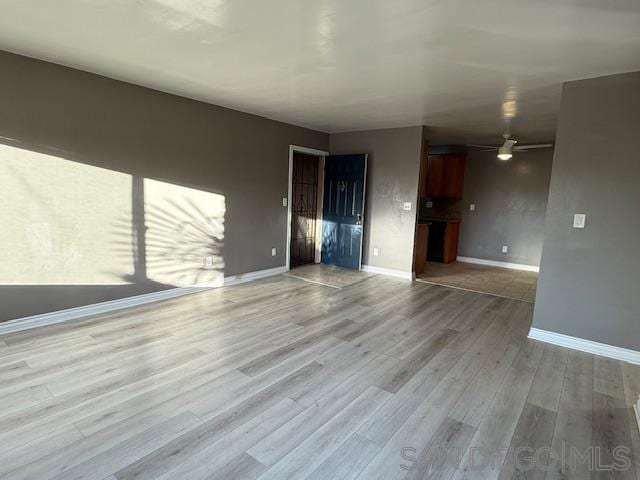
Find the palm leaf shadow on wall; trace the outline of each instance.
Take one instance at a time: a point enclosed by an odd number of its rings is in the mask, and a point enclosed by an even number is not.
[[[224,278],[224,221],[225,205],[224,196],[147,178],[134,177],[132,193],[132,220],[124,217],[114,224],[114,229],[121,232],[122,241],[118,242],[116,251],[118,255],[125,258],[133,251],[134,274],[123,278],[133,282],[150,281],[158,284],[174,286],[188,286],[198,284],[222,285]],[[134,228],[129,240],[127,230],[132,222]]]
[[[0,144],[0,190],[3,194],[0,204],[2,258],[0,264],[0,321],[16,318],[14,312],[34,314],[170,288],[201,283],[221,285],[224,275],[224,232],[226,208],[224,195],[89,165],[57,151],[50,153],[13,145]]]

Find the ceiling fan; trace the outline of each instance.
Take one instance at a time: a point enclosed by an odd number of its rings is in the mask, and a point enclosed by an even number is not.
[[[515,145],[519,142],[514,139],[510,138],[510,134],[506,133],[503,135],[504,143],[500,146],[481,145],[473,144],[467,144],[468,147],[485,149],[485,151],[496,150],[498,151],[497,157],[501,160],[505,161],[511,159],[513,155],[513,152],[533,150],[532,149],[548,148],[553,146],[553,143],[521,145]]]

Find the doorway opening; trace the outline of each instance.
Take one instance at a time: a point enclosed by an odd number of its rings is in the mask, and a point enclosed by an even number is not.
[[[318,198],[319,182],[320,157],[298,152],[293,152],[292,190],[291,207],[292,215],[290,253],[290,267],[293,268],[298,266],[316,263],[316,240],[320,230],[319,226],[321,215],[318,208],[321,199]]]
[[[290,145],[289,166],[288,221],[286,261],[287,269],[298,267],[311,264],[320,263],[321,259],[322,225],[323,211],[324,158],[329,152]]]

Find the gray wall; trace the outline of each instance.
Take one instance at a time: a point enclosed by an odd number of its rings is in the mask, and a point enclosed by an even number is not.
[[[467,155],[463,201],[460,206],[461,218],[461,234],[459,246],[459,255],[469,257],[529,265],[539,265],[543,241],[543,233],[553,155],[553,150],[549,149],[516,152],[510,161],[500,161],[494,152],[469,151]],[[500,251],[503,245],[507,245],[510,249],[505,255]],[[469,208],[470,203],[475,203],[477,209],[472,212]]]
[[[367,191],[366,196],[363,255],[363,264],[408,272],[412,271],[413,250],[415,234],[416,208],[419,168],[423,130],[422,126],[412,127],[363,131],[335,134],[330,135],[330,153],[335,154],[368,153]],[[412,203],[411,211],[403,211],[403,204],[406,200]],[[373,248],[378,248],[380,253],[377,257],[373,255]]]
[[[174,277],[185,283],[212,279],[212,271],[202,268],[202,258],[192,258],[195,252],[207,251],[216,256],[215,270],[225,276],[285,265],[286,211],[280,201],[287,192],[289,144],[328,150],[328,135],[43,62],[0,51],[0,141],[4,146],[0,164],[5,166],[3,186],[20,193],[21,197],[5,195],[0,205],[0,218],[11,216],[15,230],[4,235],[0,261],[7,266],[0,281],[0,320],[114,299],[174,286],[165,279]],[[155,245],[145,236],[145,222],[156,221],[156,230],[168,229],[175,234],[170,245]],[[107,272],[100,268],[100,255],[108,246],[129,266],[121,271]],[[7,172],[10,165],[20,169],[22,157],[43,167],[30,176]],[[172,260],[156,278],[150,278],[147,270],[161,268],[143,258],[154,248],[157,259]],[[78,166],[71,180],[60,175],[56,164],[64,170]],[[152,199],[147,183],[150,179],[159,180]],[[32,261],[16,254],[31,249]],[[72,218],[61,200],[74,207]],[[145,211],[153,199],[155,211]],[[221,218],[212,218],[214,205]],[[278,248],[277,256],[271,257],[271,247]],[[34,244],[20,246],[21,238]],[[105,212],[110,212],[109,218],[99,218]]]
[[[534,317],[534,327],[625,348],[640,350],[640,227],[637,223],[640,200],[640,72],[566,83],[564,87],[560,113],[545,230],[545,237]],[[572,229],[573,213],[586,213],[586,229]]]

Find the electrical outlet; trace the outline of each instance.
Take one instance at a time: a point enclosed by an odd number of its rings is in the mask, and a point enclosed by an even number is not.
[[[508,247],[507,245],[503,245],[502,248],[502,253],[508,253]]]
[[[282,205],[283,207],[287,207],[288,205],[288,198],[286,197],[282,197]]]
[[[431,201],[426,201],[426,208],[432,208],[433,206],[433,202]]]
[[[403,210],[408,211],[410,211],[412,208],[412,203],[410,202],[404,202],[403,205]]]
[[[379,254],[379,249],[376,247],[374,247],[373,250],[373,254],[374,256],[378,256]]]
[[[272,256],[276,256],[277,255],[277,251],[275,247],[274,246],[271,250],[271,254]]]
[[[213,266],[214,261],[214,257],[212,256],[206,256],[205,259],[205,267],[208,268],[212,268]]]
[[[476,210],[476,206],[475,203],[471,203],[469,206],[469,210],[471,211],[475,211]]]
[[[573,228],[585,228],[586,220],[586,214],[574,214]]]

